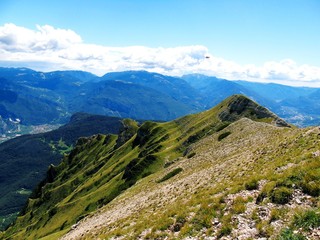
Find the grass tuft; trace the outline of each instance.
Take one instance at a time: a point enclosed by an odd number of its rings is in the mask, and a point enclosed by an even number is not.
[[[291,200],[292,196],[293,190],[286,187],[280,187],[272,190],[271,195],[270,197],[272,202],[278,204],[285,204],[289,202]]]
[[[292,229],[287,228],[287,229],[282,230],[279,237],[279,240],[305,240],[306,238],[302,235],[298,233],[294,233]]]
[[[248,190],[254,190],[258,189],[258,180],[256,179],[251,179],[249,182],[245,183],[245,189]]]
[[[298,214],[297,214],[294,216],[293,225],[298,228],[302,228],[307,231],[308,230],[311,228],[316,228],[320,226],[320,213],[313,210],[308,210],[308,211]]]

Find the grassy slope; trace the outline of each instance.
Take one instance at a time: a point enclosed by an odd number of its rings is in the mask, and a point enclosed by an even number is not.
[[[182,238],[189,236],[200,238],[206,236],[228,235],[232,240],[236,237],[238,225],[237,218],[253,205],[252,212],[242,216],[252,221],[257,232],[256,238],[261,237],[276,238],[280,231],[288,226],[295,230],[293,215],[297,214],[297,218],[307,209],[313,209],[318,212],[319,220],[319,208],[320,158],[314,154],[318,151],[319,129],[311,129],[305,130],[274,127],[264,123],[258,123],[247,119],[243,119],[225,128],[223,132],[232,132],[229,136],[218,142],[221,132],[215,133],[194,145],[192,150],[195,154],[192,158],[184,157],[168,167],[144,179],[94,215],[86,219],[78,226],[78,230],[72,231],[67,235],[66,239],[83,234],[89,239],[106,238],[121,236],[125,239],[136,239],[140,237],[152,239],[169,237],[169,239]],[[284,186],[295,191],[302,189],[306,197],[305,201],[311,203],[298,205],[291,201],[288,205],[273,203],[269,194],[262,202],[256,203],[257,198],[265,191],[270,194],[271,189]],[[258,190],[245,190],[245,185],[253,180],[266,182],[264,186]],[[169,173],[181,167],[183,171],[170,179],[159,183],[161,179]],[[260,209],[271,210],[265,218],[259,216]],[[311,185],[313,185],[314,193],[310,193]],[[216,226],[214,221],[219,222]],[[304,187],[309,184],[309,188]]]
[[[230,185],[230,189],[238,189],[243,183],[239,184],[236,177],[243,180],[243,176],[237,174],[241,173],[249,179],[251,174],[247,174],[248,163],[244,162],[243,171],[239,170],[236,166],[241,167],[243,152],[251,141],[256,150],[264,144],[274,143],[269,135],[292,132],[297,130],[282,129],[263,123],[265,135],[254,136],[242,131],[240,126],[236,133],[245,135],[232,134],[232,125],[226,127],[229,123],[220,121],[221,112],[230,112],[229,108],[235,101],[248,102],[243,96],[233,96],[209,111],[192,115],[167,123],[159,123],[147,122],[142,125],[134,136],[121,146],[116,147],[117,136],[112,135],[108,136],[98,135],[88,139],[82,139],[70,155],[64,159],[63,163],[51,171],[52,178],[29,202],[23,215],[19,217],[15,225],[4,234],[18,239],[27,238],[31,239],[45,237],[50,238],[51,233],[53,239],[65,233],[72,225],[86,215],[104,205],[117,213],[117,210],[126,209],[125,213],[108,215],[118,232],[124,230],[123,234],[133,231],[134,237],[144,228],[150,227],[157,230],[158,219],[173,221],[177,215],[173,214],[171,218],[165,216],[174,209],[180,210],[177,204],[186,204],[192,207],[194,201],[202,196],[210,196],[220,192],[224,188],[227,180]],[[254,112],[262,109],[251,103],[232,115],[232,121],[244,116],[264,122],[273,122],[274,116]],[[178,177],[185,176],[174,183],[170,179],[161,183],[155,183],[165,175],[173,171],[178,167],[184,170],[180,173],[176,172]],[[215,149],[220,146],[222,152],[220,157],[200,158],[199,153],[209,154],[209,150]],[[222,143],[233,137],[237,138],[229,144],[231,148],[230,152],[237,156],[230,159],[228,154],[224,156],[223,152],[226,147]],[[220,169],[212,171],[220,178],[213,181],[217,184],[206,185],[214,178],[207,172],[212,166],[212,161]],[[140,208],[131,204],[142,200],[148,203],[146,207]],[[219,141],[215,138],[230,130],[230,135]],[[155,216],[150,218],[150,212],[160,208],[161,212],[157,210]],[[123,223],[128,223],[125,228],[118,226],[117,220]],[[115,234],[110,227],[109,233],[99,233],[108,236]],[[133,220],[135,213],[139,209],[139,218]],[[245,144],[239,151],[237,142]],[[109,202],[120,194],[120,200]],[[206,182],[203,187],[200,180],[205,177]],[[241,138],[253,136],[246,141]],[[232,168],[228,167],[235,163],[238,163]],[[212,139],[208,142],[197,142]],[[164,193],[167,197],[161,198]],[[167,185],[168,182],[175,186]],[[182,190],[179,196],[179,189]]]

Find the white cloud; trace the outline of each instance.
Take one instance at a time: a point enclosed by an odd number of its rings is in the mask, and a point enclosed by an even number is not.
[[[37,25],[37,31],[35,31],[22,27],[17,26],[13,24],[6,24],[0,28],[0,48],[12,52],[26,52],[30,53],[42,51],[55,50],[64,49],[69,47],[73,44],[77,44],[82,42],[81,37],[71,30],[60,29],[56,29],[51,26],[47,25],[41,26]]]
[[[233,80],[241,79],[262,82],[274,82],[291,85],[310,86],[320,87],[320,67],[307,65],[297,65],[293,60],[287,59],[277,62],[273,61],[267,62],[263,66],[258,66],[251,64],[243,65],[212,55],[205,46],[189,46],[169,48],[152,48],[141,46],[117,47],[111,47],[84,43],[79,35],[72,30],[60,29],[48,25],[42,26],[36,26],[36,30],[33,30],[11,24],[6,24],[0,27],[0,62],[15,66],[27,66],[41,71],[45,71],[69,69],[79,69],[92,72],[99,75],[113,71],[136,70],[144,70],[157,72],[170,75],[180,75],[192,73],[199,73],[216,76],[222,78]]]

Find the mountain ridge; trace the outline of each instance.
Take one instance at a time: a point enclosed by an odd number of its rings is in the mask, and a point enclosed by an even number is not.
[[[166,181],[176,175],[196,180],[195,174],[200,174],[197,169],[209,167],[208,163],[212,162],[214,168],[219,166],[220,170],[211,170],[217,173],[233,161],[235,165],[223,175],[228,179],[232,174],[237,179],[244,174],[248,174],[245,181],[249,181],[252,173],[246,171],[247,164],[257,155],[264,158],[265,151],[275,154],[271,147],[280,146],[285,137],[294,138],[303,131],[292,127],[277,127],[277,117],[266,109],[258,105],[242,95],[237,95],[229,98],[210,110],[180,118],[170,122],[159,123],[147,121],[138,128],[133,122],[129,122],[122,132],[131,132],[124,141],[117,145],[117,135],[97,135],[83,139],[79,139],[76,146],[69,155],[65,157],[60,165],[53,167],[48,173],[49,177],[33,195],[14,225],[5,232],[6,236],[10,236],[18,239],[23,237],[28,239],[39,238],[46,236],[56,238],[78,227],[73,225],[90,214],[105,205],[111,207],[129,193],[146,184],[151,186],[166,186]],[[211,153],[220,154],[220,159],[217,154],[212,161],[206,163],[206,145]],[[190,191],[183,187],[186,191],[181,196],[193,196],[198,188],[191,187]],[[268,171],[273,167],[283,164],[283,160],[276,156],[277,162],[269,166]],[[66,239],[70,239],[73,233],[82,235],[88,228],[84,227],[85,231],[71,231]],[[221,121],[219,116],[223,111],[225,117],[228,113],[227,121]],[[115,236],[112,230],[108,235],[101,231],[99,236]],[[182,181],[176,185],[193,186]],[[160,197],[164,203],[173,201],[177,196],[167,201]],[[213,191],[221,191],[220,187],[212,187]],[[222,179],[218,181],[224,186],[226,181]],[[235,107],[235,111],[230,113],[230,106]],[[242,182],[235,183],[238,187],[243,186]],[[253,165],[259,168],[259,160]],[[287,152],[283,151],[281,156],[286,156]],[[129,230],[139,231],[140,227]],[[310,140],[314,145],[313,134]],[[238,171],[237,164],[243,169]],[[126,231],[121,227],[118,232]],[[145,191],[138,194],[146,195]],[[85,221],[80,227],[86,226]],[[267,163],[261,159],[261,164]],[[182,165],[188,162],[188,167]],[[195,172],[189,176],[191,170]],[[93,231],[94,226],[89,224]],[[177,232],[184,227],[180,226]],[[237,144],[242,147],[238,149]],[[193,159],[198,159],[195,163]],[[258,154],[261,148],[262,152]]]
[[[230,124],[221,130],[205,137],[194,143],[185,156],[168,162],[165,169],[143,179],[94,214],[88,216],[76,223],[61,239],[99,238],[128,239],[173,239],[180,238],[184,239],[219,238],[227,239],[244,238],[258,239],[262,237],[274,239],[310,238],[315,239],[319,237],[317,227],[319,227],[319,198],[320,190],[314,183],[320,181],[319,177],[316,173],[320,168],[316,140],[319,132],[318,128],[301,129],[284,127],[280,128],[262,121],[257,122],[244,117]],[[304,221],[309,228],[299,229],[298,221]],[[310,223],[306,218],[312,215],[317,224]],[[176,120],[188,124],[190,116],[184,119]],[[277,196],[278,192],[291,194]],[[306,186],[316,187],[312,190]],[[303,172],[302,178],[297,176]],[[205,113],[200,114],[200,119]],[[305,142],[303,147],[300,142]],[[225,138],[219,138],[224,134]],[[227,102],[232,105],[233,101]]]

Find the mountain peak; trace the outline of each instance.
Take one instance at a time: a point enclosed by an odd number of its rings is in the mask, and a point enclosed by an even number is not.
[[[243,117],[246,117],[254,120],[267,122],[280,127],[290,127],[290,125],[269,110],[243,95],[233,95],[221,103],[223,109],[218,116],[220,120],[224,121],[228,121],[230,122],[235,121]]]

